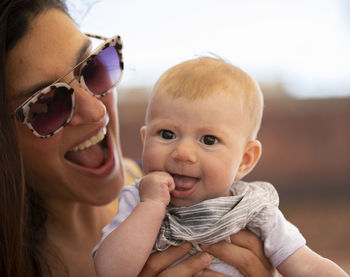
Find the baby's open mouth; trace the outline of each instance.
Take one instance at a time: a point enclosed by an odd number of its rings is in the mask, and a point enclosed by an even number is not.
[[[190,197],[197,189],[199,185],[200,178],[196,177],[188,176],[185,175],[171,174],[174,179],[175,184],[175,188],[172,192],[171,190],[172,201],[174,201],[174,199],[182,199],[184,200]]]
[[[199,178],[195,177],[188,176],[175,174],[171,174],[174,179],[175,185],[175,189],[178,190],[182,191],[190,189],[199,181]]]
[[[65,159],[71,162],[87,168],[96,168],[100,167],[104,164],[107,159],[107,155],[108,151],[107,152],[106,131],[106,127],[104,127],[94,136],[85,141],[69,150],[65,155]]]

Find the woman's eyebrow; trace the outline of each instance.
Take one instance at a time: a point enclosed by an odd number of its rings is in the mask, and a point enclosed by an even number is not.
[[[92,44],[90,40],[88,39],[87,38],[77,54],[74,60],[74,63],[68,72],[67,72],[63,75],[57,79],[44,82],[36,84],[32,87],[26,90],[19,93],[15,96],[14,95],[13,100],[17,100],[19,99],[28,97],[50,85],[62,79],[74,70],[77,65],[82,61],[88,50],[91,46]]]
[[[92,43],[89,39],[86,39],[85,42],[78,53],[75,63],[76,64],[72,67],[74,68],[82,59],[85,55],[89,48],[91,47]]]

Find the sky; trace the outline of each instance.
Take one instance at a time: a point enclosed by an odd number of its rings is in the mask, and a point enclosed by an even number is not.
[[[116,34],[121,35],[124,45],[125,70],[121,86],[131,87],[136,86],[152,86],[163,71],[181,61],[212,53],[228,60],[250,74],[260,83],[278,83],[284,86],[288,93],[297,97],[329,97],[350,96],[350,5],[348,0],[178,0],[70,0],[77,11],[73,16],[83,31],[108,36]]]

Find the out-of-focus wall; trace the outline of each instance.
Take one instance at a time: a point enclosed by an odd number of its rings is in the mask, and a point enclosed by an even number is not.
[[[350,98],[342,99],[320,99],[298,100],[286,97],[280,98],[266,98],[264,116],[259,137],[263,145],[263,154],[259,163],[249,176],[249,179],[260,179],[269,180],[282,190],[287,192],[311,190],[314,194],[316,189],[318,194],[341,190],[350,192]]]
[[[269,87],[262,86],[265,94],[265,111],[259,138],[263,146],[263,154],[257,166],[245,179],[250,180],[261,180],[268,181],[274,184],[280,195],[280,207],[288,219],[299,227],[306,238],[310,247],[325,256],[335,260],[350,273],[350,242],[348,232],[350,226],[350,98],[318,99],[308,99],[304,100],[291,98],[281,91],[268,92]],[[124,155],[133,158],[140,158],[142,151],[139,128],[143,125],[146,106],[148,99],[149,88],[137,88],[120,91],[119,108],[122,147]]]

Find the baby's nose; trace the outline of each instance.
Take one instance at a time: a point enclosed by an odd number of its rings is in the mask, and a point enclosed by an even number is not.
[[[171,157],[176,161],[178,162],[191,163],[196,163],[198,159],[197,156],[195,144],[194,146],[193,143],[189,142],[180,142],[176,147],[172,153]]]

